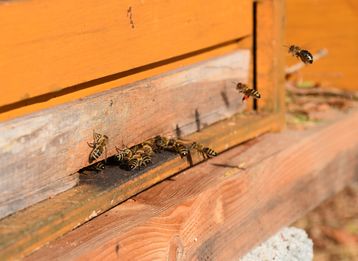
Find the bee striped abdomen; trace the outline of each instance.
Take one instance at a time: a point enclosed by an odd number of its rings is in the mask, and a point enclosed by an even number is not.
[[[90,154],[89,159],[89,161],[90,163],[96,160],[100,157],[103,152],[103,147],[99,146],[100,147],[95,147]]]
[[[177,142],[175,145],[175,149],[178,154],[179,152],[179,154],[182,158],[188,155],[189,151],[189,149],[184,144],[180,143]]]
[[[132,151],[128,148],[127,148],[123,150],[118,150],[117,149],[118,153],[116,156],[117,160],[119,161],[123,161],[127,160],[132,157]]]
[[[250,96],[252,96],[256,98],[260,98],[261,97],[258,91],[253,89],[250,89]]]
[[[214,157],[218,155],[215,151],[208,147],[204,147],[203,145],[196,142],[192,142],[194,143],[191,145],[191,149],[195,149],[201,154],[204,159],[209,158],[210,158]]]
[[[218,155],[217,152],[216,152],[210,148],[206,147],[204,147],[203,150],[204,153],[210,158],[214,157]]]
[[[313,57],[311,53],[309,51],[305,50],[301,50],[299,54],[299,56],[303,63],[308,64],[308,63],[311,64],[313,63]]]
[[[142,161],[141,165],[147,166],[146,165],[152,162],[151,157],[148,155],[143,155],[142,157]]]
[[[141,166],[139,165],[141,164],[139,159],[135,158],[133,158],[129,160],[128,165],[131,170],[133,170]]]
[[[105,164],[103,162],[99,162],[95,164],[94,165],[94,170],[99,171],[101,171],[105,169]]]

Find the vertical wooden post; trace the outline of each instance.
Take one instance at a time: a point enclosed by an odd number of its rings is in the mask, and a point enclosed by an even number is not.
[[[256,69],[255,67],[256,73],[254,77],[256,77],[256,87],[260,92],[262,97],[258,102],[258,110],[261,112],[266,112],[279,114],[279,122],[277,126],[279,128],[283,127],[284,123],[284,99],[285,95],[284,86],[284,53],[285,49],[283,48],[285,16],[284,15],[284,1],[278,0],[265,0],[263,1],[254,2],[254,25],[256,28],[256,39],[254,43],[254,54]]]

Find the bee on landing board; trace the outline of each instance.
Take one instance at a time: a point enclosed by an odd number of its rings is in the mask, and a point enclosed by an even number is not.
[[[117,155],[115,155],[116,159],[119,161],[124,161],[130,159],[133,155],[133,151],[129,148],[125,147],[124,149],[120,149],[116,147]]]
[[[239,82],[238,84],[237,82],[236,89],[241,93],[243,93],[244,97],[243,95],[242,101],[244,101],[250,97],[250,96],[256,99],[262,98],[261,97],[260,93],[256,90],[250,88],[245,84]]]
[[[147,166],[148,164],[152,162],[151,157],[144,152],[144,150],[140,149],[138,149],[133,156],[129,159],[128,163],[128,167],[132,170],[139,168],[143,166]]]
[[[195,149],[202,155],[204,159],[209,158],[215,157],[219,154],[213,150],[212,149],[201,144],[196,142],[193,142],[191,146],[191,149]]]
[[[288,46],[288,52],[300,59],[305,64],[312,64],[313,62],[313,55],[307,50],[301,49],[299,46],[291,45],[292,46]]]
[[[96,160],[101,156],[104,151],[105,153],[105,158],[107,158],[107,150],[106,146],[108,141],[108,136],[97,133],[94,130],[93,133],[93,143],[88,143],[88,145],[92,148],[93,148],[89,156],[89,163],[91,163]]]
[[[105,164],[102,162],[98,162],[96,163],[92,166],[93,171],[94,170],[97,171],[101,171],[105,169]]]
[[[175,139],[164,137],[159,135],[154,138],[154,143],[156,147],[159,151],[162,150],[174,150],[175,143]]]
[[[182,142],[172,138],[168,138],[161,136],[156,136],[154,140],[155,140],[155,144],[158,149],[161,150],[166,150],[173,151],[179,154],[181,157],[182,158],[189,155],[189,148]]]
[[[179,154],[181,158],[188,156],[189,152],[189,148],[183,143],[179,141],[176,141],[174,146],[174,150]]]

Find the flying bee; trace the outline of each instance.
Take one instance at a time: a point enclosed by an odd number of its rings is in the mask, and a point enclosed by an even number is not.
[[[212,149],[201,144],[196,142],[193,142],[191,146],[191,149],[195,149],[202,155],[204,159],[209,158],[215,157],[219,154],[213,150]]]
[[[96,160],[101,156],[104,151],[105,153],[105,158],[107,158],[107,148],[108,136],[97,133],[94,130],[93,132],[93,136],[94,142],[92,143],[88,143],[88,145],[92,148],[93,148],[89,156],[89,163],[91,163]]]
[[[300,47],[293,45],[292,45],[288,47],[288,52],[300,59],[305,64],[312,64],[313,62],[313,55],[307,50],[301,49]]]
[[[258,91],[254,89],[248,88],[248,86],[244,84],[239,82],[238,84],[237,82],[236,88],[239,92],[244,94],[242,101],[246,100],[247,99],[251,96],[256,99],[259,99],[261,96]]]

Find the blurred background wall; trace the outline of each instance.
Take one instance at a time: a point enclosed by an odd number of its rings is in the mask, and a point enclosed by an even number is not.
[[[323,48],[328,49],[328,55],[301,70],[296,76],[297,77],[306,81],[313,81],[318,83],[325,87],[337,87],[349,90],[358,90],[358,0],[286,0],[286,45],[295,44],[314,53]],[[286,65],[293,65],[299,61],[294,57],[287,56],[286,61]]]

